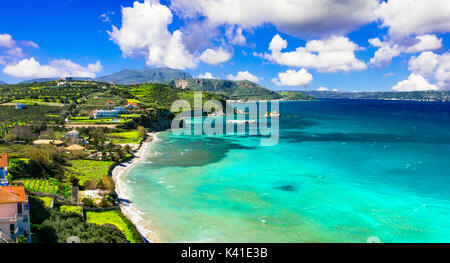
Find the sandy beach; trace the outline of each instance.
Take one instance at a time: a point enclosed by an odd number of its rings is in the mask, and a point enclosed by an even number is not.
[[[140,234],[146,238],[150,243],[157,243],[161,242],[157,235],[151,228],[149,224],[141,217],[141,213],[130,200],[130,202],[122,201],[125,200],[129,200],[129,197],[126,192],[126,186],[127,182],[124,180],[124,176],[128,171],[130,169],[145,158],[145,154],[149,151],[150,147],[155,144],[160,140],[157,137],[159,133],[149,133],[148,136],[152,140],[144,142],[134,155],[136,156],[133,159],[129,161],[116,166],[112,172],[112,176],[115,182],[116,193],[117,193],[120,200],[122,200],[120,206],[122,212],[136,227]]]

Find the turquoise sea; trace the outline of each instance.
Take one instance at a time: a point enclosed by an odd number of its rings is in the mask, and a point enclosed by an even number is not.
[[[147,158],[129,171],[125,178],[130,199],[163,242],[366,242],[369,237],[376,236],[383,242],[450,242],[450,103],[354,100],[322,100],[305,102],[281,102],[280,107],[280,142],[274,147],[261,147],[259,136],[177,136],[168,131],[158,136],[162,141],[151,148]]]

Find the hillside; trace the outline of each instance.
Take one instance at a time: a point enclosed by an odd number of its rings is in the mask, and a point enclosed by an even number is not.
[[[145,84],[137,86],[121,86],[118,88],[122,94],[121,95],[126,97],[126,93],[130,95],[142,102],[150,106],[158,106],[168,108],[170,108],[175,101],[180,100],[187,100],[192,106],[194,99],[194,91],[190,90],[184,90],[167,85],[163,84],[155,83],[150,84]],[[216,100],[221,101],[224,105],[225,98],[213,93],[205,92],[201,95],[204,103],[208,100]]]
[[[293,101],[313,100],[315,99],[315,97],[308,95],[305,94],[301,92],[295,91],[286,91],[277,93],[283,97],[283,99]]]
[[[229,99],[258,100],[270,100],[283,98],[280,95],[268,89],[254,83],[246,80],[242,81],[234,81],[214,79],[189,79],[185,80],[172,81],[168,83],[179,88],[188,89],[196,91],[200,91],[211,92],[227,97]]]
[[[168,68],[158,68],[154,69],[150,69],[136,70],[125,69],[119,72],[110,75],[97,78],[96,81],[113,83],[112,82],[116,81],[116,84],[122,85],[141,84],[146,82],[151,83],[166,83],[172,80],[181,79],[191,79],[192,77],[190,74],[182,71]]]
[[[0,80],[0,85],[6,85],[8,84]]]
[[[303,91],[301,92],[313,96],[317,98],[326,99],[368,99],[391,100],[403,100],[426,101],[450,101],[450,91],[426,91],[404,92],[351,92],[313,91]]]

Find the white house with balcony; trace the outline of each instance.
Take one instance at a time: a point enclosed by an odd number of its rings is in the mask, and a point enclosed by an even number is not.
[[[19,236],[24,236],[29,244],[31,242],[30,229],[30,220],[28,199],[25,190],[24,186],[0,186],[0,243],[12,243],[17,242]]]

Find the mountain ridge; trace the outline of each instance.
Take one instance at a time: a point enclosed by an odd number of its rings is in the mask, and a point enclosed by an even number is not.
[[[157,68],[151,69],[147,68],[142,70],[124,69],[115,73],[108,75],[96,78],[95,81],[106,82],[116,82],[116,84],[123,85],[142,84],[146,82],[149,83],[166,83],[172,80],[179,79],[191,79],[192,77],[189,73],[179,70],[168,68]]]

